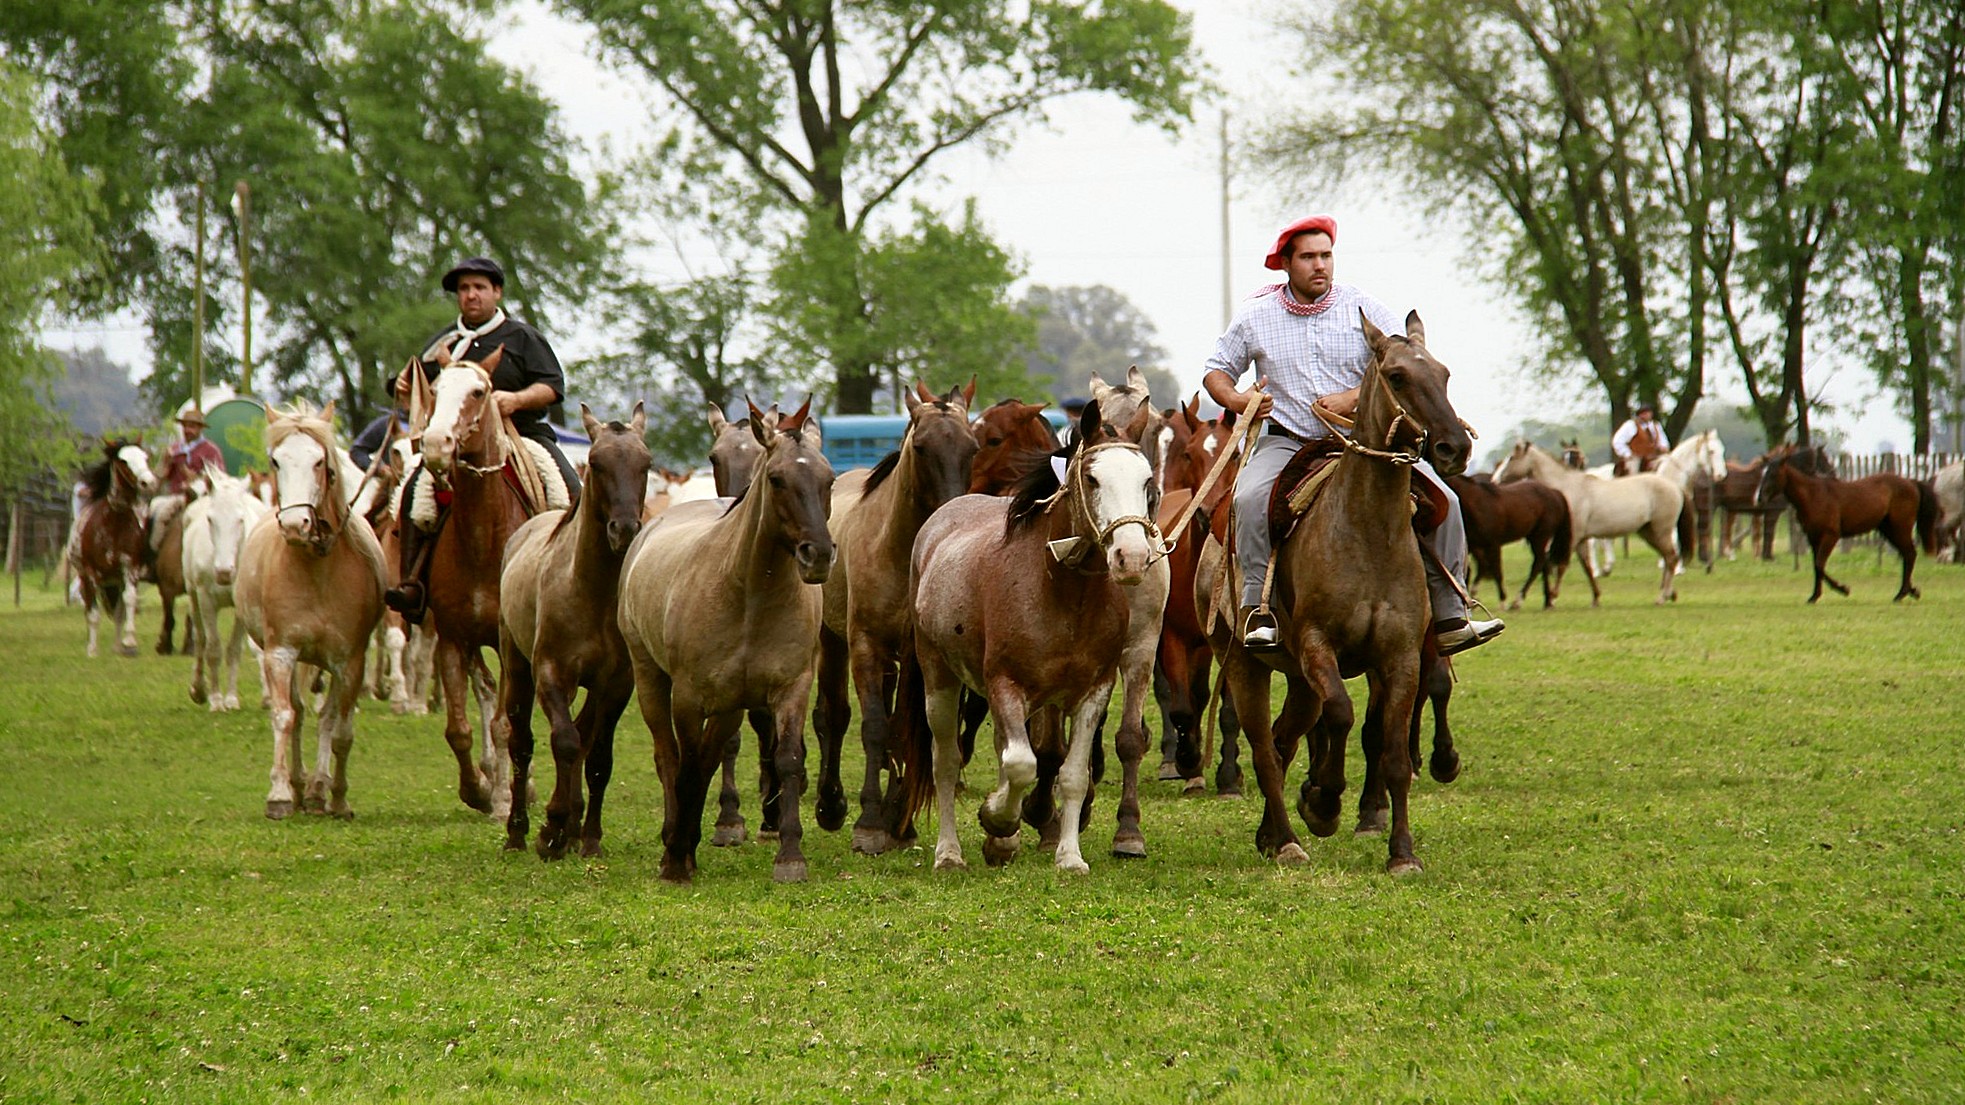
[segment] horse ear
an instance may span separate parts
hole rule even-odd
[[[630,418],[629,425],[638,438],[645,435],[646,418],[644,401],[638,400]]]
[[[586,402],[580,402],[580,409],[582,426],[590,441],[596,441],[600,435],[601,426]]]
[[[913,388],[903,390],[902,394],[907,412],[911,417],[928,399],[917,393],[922,387],[918,380]]]
[[[796,412],[780,419],[777,428],[780,433],[795,433],[803,428],[809,415],[813,396],[809,392],[804,402]]]
[[[1417,309],[1412,309],[1405,318],[1406,336],[1413,344],[1425,348],[1425,329]]]
[[[493,372],[502,360],[503,346],[501,345],[485,356],[479,363],[479,367],[489,374]]]
[[[1150,404],[1142,404],[1136,411],[1134,417],[1122,433],[1125,440],[1138,444],[1142,442],[1150,425],[1154,412]]]
[[[1373,322],[1361,306],[1359,312],[1363,333],[1372,352],[1375,356],[1384,346],[1387,340],[1386,336]]]
[[[1128,388],[1138,390],[1144,395],[1150,393],[1149,383],[1137,364],[1129,366],[1128,373]]]
[[[747,395],[746,402],[749,413],[747,421],[754,438],[760,446],[769,444],[769,433],[771,428],[766,419],[766,412],[761,409]]]
[[[965,412],[972,409],[978,381],[977,375],[972,373],[971,381],[961,389],[961,406]]]
[[[331,426],[334,420],[335,401],[331,400],[326,405],[319,414],[319,418]]]
[[[1096,445],[1102,437],[1107,436],[1108,429],[1100,422],[1099,403],[1097,398],[1093,398],[1081,413],[1077,437],[1084,446]],[[1094,375],[1094,391],[1099,385]]]
[[[1181,420],[1191,434],[1201,431],[1203,423],[1198,414],[1199,398],[1197,393],[1188,404],[1184,404],[1178,408]]]
[[[937,397],[935,396],[923,381],[917,379],[914,386],[914,390],[917,397],[924,402],[930,402],[935,401]]]
[[[720,436],[723,431],[730,424],[723,410],[718,404],[708,403],[707,418],[713,436]]]

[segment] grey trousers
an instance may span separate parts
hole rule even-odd
[[[1250,456],[1245,458],[1233,490],[1237,520],[1237,556],[1243,571],[1242,606],[1251,607],[1260,604],[1263,579],[1272,555],[1267,524],[1267,510],[1273,486],[1291,457],[1303,446],[1293,438],[1265,433],[1258,438]],[[1449,516],[1430,536],[1429,541],[1439,560],[1424,556],[1434,621],[1467,617],[1467,607],[1459,592],[1442,574],[1439,565],[1444,564],[1464,586],[1467,578],[1467,545],[1459,500],[1426,461],[1420,461],[1414,469],[1445,494]]]

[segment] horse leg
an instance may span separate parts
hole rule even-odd
[[[1912,583],[1912,573],[1917,554],[1917,548],[1911,521],[1907,519],[1900,524],[1887,518],[1881,532],[1898,553],[1902,561],[1902,571],[1900,588],[1892,601],[1901,601],[1904,597],[1921,598],[1921,593]]]
[[[1591,558],[1591,538],[1580,538],[1573,550],[1572,559],[1579,560],[1592,591],[1592,608],[1600,607],[1601,592],[1595,563]]]
[[[298,710],[293,699],[294,671],[294,652],[287,647],[272,647],[262,653],[262,674],[271,704],[270,718],[273,737],[273,757],[265,813],[269,819],[280,820],[292,815],[295,807],[293,780],[294,765],[290,757],[294,749],[294,736],[298,721]]]
[[[1139,769],[1150,741],[1143,720],[1145,698],[1151,682],[1160,635],[1157,631],[1134,642],[1129,657],[1122,658],[1121,673],[1124,684],[1121,719],[1115,739],[1115,749],[1121,764],[1122,777],[1112,852],[1116,858],[1144,858],[1148,851],[1140,823],[1141,814],[1138,791]],[[1060,784],[1067,794],[1064,818],[1069,825],[1077,820],[1068,795],[1069,775],[1060,775]],[[1077,756],[1076,744],[1080,728],[1074,720],[1071,746],[1067,748],[1066,773]],[[1193,775],[1192,790],[1204,790],[1204,784]],[[1098,698],[1102,720],[1105,698]]]
[[[459,772],[459,797],[470,808],[487,813],[492,810],[488,780],[473,761],[473,737],[466,706],[466,659],[462,647],[453,641],[440,638],[437,645],[436,666],[445,701],[445,738],[457,761]]]
[[[217,682],[216,645],[213,634],[207,633],[199,636],[194,658],[194,674],[190,692],[191,702],[201,705],[209,703],[213,713],[222,710],[222,696],[215,700],[211,694],[209,683]],[[198,590],[190,591],[188,619],[194,622],[200,621],[204,614],[204,605],[200,600]],[[212,648],[205,647],[208,640],[213,641]]]
[[[1660,592],[1654,604],[1661,605],[1676,601],[1675,579],[1681,560],[1674,533],[1668,529],[1661,534],[1659,524],[1654,523],[1646,526],[1642,532],[1645,540],[1658,554],[1662,561]]]
[[[174,650],[174,640],[176,624],[175,613],[176,594],[160,582],[158,586],[162,618],[159,637],[153,649],[157,655],[171,655]]]
[[[240,699],[238,689],[241,652],[246,636],[244,623],[235,608],[233,625],[225,649],[225,692],[222,707],[228,711],[240,709]],[[218,613],[214,602],[214,608],[209,618],[213,641],[217,636]],[[214,643],[212,654],[216,663],[217,650]]]
[[[1219,733],[1220,750],[1216,773],[1216,792],[1218,797],[1238,799],[1243,797],[1244,774],[1239,761],[1241,728],[1234,699],[1223,687],[1217,697],[1216,721]]]
[[[827,832],[837,832],[844,824],[848,810],[841,772],[841,759],[845,734],[851,721],[851,708],[847,686],[849,656],[844,640],[822,628],[817,669],[817,698],[812,715],[812,728],[818,742],[821,761],[815,815],[818,825]]]
[[[883,773],[888,765],[889,713],[886,691],[889,665],[883,661],[869,641],[861,640],[851,650],[852,680],[861,711],[861,738],[864,756],[863,781],[859,796],[861,811],[852,831],[852,848],[856,853],[878,855],[892,849],[896,842],[891,827],[897,825],[883,789]]]
[[[1418,871],[1421,865],[1415,854],[1409,823],[1408,799],[1413,773],[1405,742],[1400,740],[1383,741],[1381,771],[1390,792],[1392,824],[1388,842],[1387,871],[1395,875]],[[1373,674],[1370,680],[1373,701],[1367,711],[1378,711],[1390,731],[1402,731],[1408,723],[1417,691],[1417,655],[1409,654],[1393,658],[1386,668]],[[1382,710],[1377,701],[1382,696],[1384,700]]]
[[[1366,713],[1360,731],[1360,746],[1365,765],[1365,776],[1359,795],[1358,818],[1353,835],[1374,835],[1385,831],[1388,826],[1388,787],[1383,768],[1383,750],[1386,742],[1404,735],[1408,751],[1412,745],[1410,725],[1401,734],[1395,735],[1386,731],[1382,697],[1375,694],[1368,698]],[[1324,713],[1320,730],[1328,725],[1333,712],[1327,709]],[[1333,739],[1342,742],[1348,735],[1347,729],[1342,735],[1330,734]],[[1417,711],[1415,706],[1414,719],[1416,723]]]
[[[779,807],[779,847],[772,869],[773,882],[803,882],[808,877],[808,863],[802,851],[803,828],[800,805],[801,794],[807,779],[805,762],[807,750],[803,725],[805,706],[809,698],[810,684],[809,679],[796,681],[785,692],[775,711],[773,738],[770,745],[771,757],[780,790]]]
[[[1818,601],[1825,583],[1831,588],[1844,595],[1849,593],[1848,588],[1827,574],[1826,565],[1838,540],[1837,536],[1831,531],[1825,531],[1812,537],[1813,564],[1815,581],[1813,591],[1808,601],[1811,605]]]
[[[98,633],[102,612],[102,599],[93,576],[89,574],[83,574],[80,581],[81,597],[85,607],[85,614],[88,633],[86,655],[90,658],[96,658],[98,654]]]
[[[1169,672],[1172,649],[1164,647],[1164,643],[1155,664],[1153,686],[1156,705],[1162,720],[1161,759],[1156,772],[1156,780],[1165,782],[1189,778],[1181,773],[1179,766],[1181,743],[1184,737],[1184,727],[1173,713],[1179,707],[1176,688],[1178,681]]]
[[[509,851],[523,850],[530,832],[529,805],[524,788],[532,777],[535,740],[532,728],[532,712],[538,693],[538,673],[502,623],[500,629],[500,671],[498,712],[505,717],[509,733],[509,749],[512,765],[512,786],[509,809],[505,821],[507,833],[504,848]],[[548,854],[548,840],[552,831],[550,803],[547,810],[547,825],[539,836],[540,858],[558,858]],[[555,746],[556,776],[553,801],[558,802],[566,768],[559,763]],[[554,723],[552,712],[547,710],[549,725]]]
[[[1039,831],[1038,850],[1054,850],[1063,832],[1055,799],[1055,784],[1065,758],[1064,716],[1057,707],[1042,707],[1026,720],[1026,733],[1037,759],[1037,772],[1034,784],[1021,803],[1023,821]]]
[[[326,787],[327,801],[324,812],[338,819],[351,820],[355,815],[346,798],[348,785],[347,763],[353,740],[354,711],[362,690],[360,674],[365,667],[365,657],[358,653],[332,673],[328,700],[321,716],[316,778],[309,785],[310,798],[317,782]]]
[[[697,867],[696,852],[701,842],[703,820],[709,788],[719,768],[722,750],[732,730],[744,722],[742,710],[734,710],[722,715],[706,716],[699,705],[680,703],[672,710],[680,749],[676,777],[677,817],[665,856],[662,877],[671,881],[689,882]],[[682,871],[681,878],[671,878],[670,871]]]
[[[732,731],[721,753],[720,780],[718,802],[719,814],[711,835],[711,846],[716,847],[731,847],[743,844],[747,838],[747,827],[740,811],[740,791],[736,781],[737,762],[741,745],[741,727]],[[761,736],[759,742],[760,776],[760,794],[766,793],[763,784],[763,767],[769,755]],[[753,733],[762,733],[769,724],[768,719],[761,726],[757,719],[761,711],[752,718]]]
[[[1186,685],[1182,694],[1185,705],[1183,724],[1177,736],[1179,742],[1177,765],[1187,783],[1183,787],[1183,794],[1199,793],[1206,790],[1202,778],[1206,766],[1202,760],[1205,718],[1211,698],[1213,667],[1213,650],[1205,644],[1188,651],[1186,666],[1188,670]]]
[[[1431,757],[1428,765],[1431,776],[1438,783],[1447,784],[1457,780],[1461,769],[1460,757],[1454,744],[1449,722],[1448,709],[1453,687],[1453,674],[1449,660],[1435,655],[1422,657],[1419,692],[1430,700],[1433,712],[1434,732]],[[1418,766],[1417,742],[1418,734],[1418,703],[1414,701],[1411,751],[1415,772]]]
[[[966,869],[956,826],[955,799],[963,763],[960,746],[962,684],[940,663],[927,655],[921,658],[926,720],[933,738],[932,769],[934,776],[937,817],[937,836],[934,867],[937,871]]]
[[[597,858],[604,854],[602,843],[602,809],[606,790],[611,780],[617,726],[631,699],[632,685],[627,684],[610,691],[598,686],[590,689],[578,721],[585,733],[586,754],[584,764],[588,798],[581,848],[582,857]]]
[[[1058,787],[1062,800],[1060,815],[1062,830],[1055,855],[1055,865],[1059,870],[1079,874],[1089,874],[1089,866],[1083,857],[1080,836],[1081,812],[1091,784],[1091,731],[1105,714],[1112,689],[1111,683],[1107,682],[1094,688],[1077,706],[1071,717],[1065,758],[1058,776]],[[1138,761],[1144,757],[1145,739],[1142,725],[1137,750],[1130,763],[1128,773],[1129,790],[1135,781]],[[1143,838],[1138,841],[1139,852],[1131,853],[1121,852],[1122,839],[1115,837],[1114,856],[1144,856]],[[1134,795],[1133,832],[1137,835],[1137,801]],[[1125,756],[1125,731],[1122,726],[1120,739],[1121,757]],[[1127,828],[1122,798],[1120,833]]]
[[[1253,662],[1239,643],[1231,643],[1221,654],[1228,694],[1232,696],[1238,717],[1243,718],[1259,787],[1265,803],[1254,841],[1260,855],[1274,856],[1279,863],[1298,864],[1309,862],[1289,823],[1282,792],[1285,767],[1279,763],[1270,722],[1270,669]]]
[[[673,683],[669,674],[656,666],[652,659],[638,643],[629,641],[629,651],[635,677],[635,697],[651,736],[654,763],[663,789],[663,825],[661,835],[664,845],[664,854],[659,877],[668,883],[689,883],[692,864],[676,849],[681,832],[679,784],[682,771],[682,759],[672,700]]]
[[[503,822],[509,814],[510,760],[509,751],[509,729],[497,706],[497,684],[480,650],[474,648],[467,651],[470,686],[478,708],[482,734],[478,767],[486,780],[491,806],[489,813],[495,819]],[[529,785],[527,792],[528,801],[535,795]]]
[[[780,835],[780,821],[783,808],[781,783],[776,764],[775,734],[782,729],[775,725],[768,710],[757,710],[748,715],[758,746],[758,790],[760,797],[760,827],[758,835],[759,842],[779,840]],[[734,748],[739,738],[733,733],[730,747]]]
[[[1159,774],[1161,780],[1195,781],[1201,774],[1198,742],[1195,737],[1197,711],[1192,690],[1195,680],[1194,650],[1183,641],[1163,636],[1153,664],[1154,688],[1162,719],[1162,762]],[[1191,783],[1183,788],[1185,793],[1198,788]],[[1128,682],[1127,697],[1131,698],[1132,688]],[[1124,723],[1122,719],[1121,742],[1124,738]]]
[[[1313,836],[1328,837],[1336,833],[1342,806],[1348,738],[1355,719],[1350,699],[1344,688],[1333,656],[1306,643],[1303,651],[1305,679],[1293,681],[1277,729],[1279,741],[1284,735],[1307,731],[1313,736],[1313,747],[1296,810]],[[1388,782],[1368,777],[1364,785],[1366,794]],[[1361,738],[1383,739],[1383,733],[1361,734]]]
[[[1023,792],[1035,784],[1037,773],[1037,759],[1028,736],[1026,704],[1020,689],[1008,679],[1000,677],[992,681],[988,691],[991,713],[996,723],[999,768],[997,785],[978,810],[978,820],[985,832],[984,857],[992,867],[1010,862],[1019,849],[1018,820]]]
[[[120,655],[133,658],[138,654],[138,640],[135,621],[137,598],[137,586],[135,568],[126,566],[119,615],[121,626],[117,651]]]

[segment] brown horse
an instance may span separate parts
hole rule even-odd
[[[861,812],[852,832],[852,848],[862,854],[880,854],[892,848],[900,811],[887,797],[882,781],[890,762],[889,722],[897,673],[913,627],[906,603],[910,557],[920,526],[942,505],[966,493],[978,445],[967,418],[975,387],[975,381],[936,397],[920,384],[904,394],[910,418],[899,448],[873,468],[844,473],[832,485],[832,527],[838,558],[824,588],[825,618],[819,637],[818,698],[812,717],[822,756],[816,816],[821,827],[834,831],[844,822],[845,802],[840,775],[841,750],[851,717],[847,674],[859,702],[865,765],[859,799]]]
[[[152,545],[148,568],[149,577],[156,587],[162,616],[159,635],[153,650],[159,655],[170,655],[175,652],[176,602],[189,591],[183,563],[184,513],[199,497],[204,479],[193,480],[192,489],[184,495],[159,499],[174,506],[158,531],[157,514],[152,514],[146,538]],[[186,618],[183,652],[192,653],[199,647],[197,618]]]
[[[383,609],[384,570],[380,550],[364,518],[349,511],[339,449],[332,438],[332,403],[318,415],[303,409],[287,415],[268,409],[267,443],[280,503],[275,513],[260,520],[246,538],[235,583],[236,613],[261,651],[262,680],[270,710],[275,750],[265,816],[280,820],[293,812],[298,790],[303,811],[353,817],[347,801],[347,758],[352,746],[354,709],[361,691],[366,646]],[[300,764],[300,729],[310,668],[322,669],[331,677],[321,717],[315,769],[303,777]]]
[[[903,667],[895,720],[910,815],[933,793],[939,810],[936,869],[965,867],[953,807],[961,768],[958,695],[964,687],[987,697],[998,743],[998,784],[980,809],[986,861],[997,866],[1016,855],[1023,793],[1038,781],[1038,762],[1026,724],[1039,709],[1060,706],[1070,717],[1066,756],[1057,776],[1062,802],[1055,862],[1062,871],[1087,872],[1079,840],[1082,808],[1091,780],[1092,731],[1105,711],[1127,643],[1130,608],[1125,589],[1140,585],[1158,548],[1155,527],[1146,511],[1155,476],[1138,447],[1102,423],[1095,401],[1087,406],[1060,480],[1049,464],[1031,473],[1012,498],[967,495],[944,506],[921,528],[913,552],[908,606],[914,617],[913,649]],[[1149,412],[1141,410],[1128,430],[1143,434]]]
[[[1715,560],[1721,556],[1730,560],[1735,557],[1735,535],[1738,519],[1744,514],[1750,521],[1748,538],[1754,557],[1761,560],[1773,560],[1773,544],[1780,516],[1787,510],[1789,503],[1776,485],[1764,479],[1768,459],[1764,456],[1745,464],[1727,461],[1725,476],[1714,484],[1713,495],[1716,506],[1724,510]]]
[[[137,654],[135,607],[138,580],[148,553],[140,502],[155,482],[139,440],[104,440],[104,459],[84,471],[90,497],[77,522],[77,535],[73,545],[73,566],[87,614],[88,635],[87,656],[98,655],[98,626],[105,610],[118,622],[117,653],[131,658]]]
[[[534,747],[531,722],[535,697],[549,720],[556,781],[536,847],[542,860],[562,858],[578,824],[582,856],[601,855],[602,807],[612,768],[615,728],[634,691],[633,673],[616,617],[622,559],[641,528],[640,509],[652,459],[644,441],[645,413],[639,402],[628,422],[601,423],[582,403],[582,421],[591,442],[588,479],[573,511],[546,511],[521,526],[507,545],[500,589],[500,709],[509,727],[513,772],[506,849],[523,850],[529,830],[527,793]],[[571,708],[581,687],[588,692],[576,719]],[[592,800],[583,802],[582,772]]]
[[[781,787],[780,838],[772,876],[782,882],[806,878],[798,795],[805,778],[804,712],[810,691],[822,605],[821,586],[832,570],[835,549],[826,525],[833,475],[808,424],[810,401],[772,428],[753,404],[750,425],[764,451],[742,500],[680,503],[643,530],[628,553],[621,584],[618,619],[633,667],[637,699],[651,734],[664,793],[663,880],[686,883],[693,877],[707,791],[723,752],[746,711],[769,711],[759,746],[771,749]]]
[[[1792,505],[1813,552],[1814,588],[1807,602],[1814,603],[1820,598],[1824,584],[1845,596],[1850,589],[1827,574],[1826,565],[1839,539],[1877,532],[1898,552],[1902,563],[1901,584],[1893,601],[1922,596],[1911,580],[1920,540],[1926,553],[1935,556],[1938,503],[1931,486],[1895,474],[1881,473],[1849,481],[1836,479],[1832,464],[1818,446],[1783,445],[1763,456],[1762,489],[1776,486]]]
[[[1249,741],[1265,805],[1256,836],[1258,850],[1288,864],[1308,861],[1290,826],[1281,790],[1285,773],[1301,736],[1311,734],[1310,763],[1297,808],[1311,832],[1321,837],[1335,833],[1345,780],[1343,756],[1354,713],[1342,679],[1368,674],[1370,695],[1362,737],[1367,761],[1366,798],[1385,786],[1391,809],[1387,869],[1394,874],[1420,869],[1410,833],[1407,802],[1413,769],[1408,735],[1420,679],[1422,645],[1431,617],[1425,572],[1411,526],[1411,464],[1423,458],[1447,475],[1464,469],[1472,441],[1446,395],[1448,370],[1426,351],[1424,327],[1416,311],[1406,317],[1406,336],[1387,336],[1366,318],[1361,321],[1372,359],[1361,384],[1353,437],[1319,497],[1276,553],[1275,606],[1285,647],[1262,657],[1283,674],[1288,690],[1281,715],[1270,730],[1270,670],[1242,645],[1232,617],[1217,620],[1212,634]]]
[[[1042,413],[1045,404],[1027,404],[1013,398],[1005,398],[977,415],[973,429],[979,447],[972,465],[969,493],[990,495],[1006,495],[1030,472],[1046,463],[1060,445],[1056,432]]]
[[[1571,559],[1573,548],[1568,504],[1561,492],[1531,479],[1499,484],[1485,476],[1455,475],[1445,480],[1460,500],[1470,557],[1476,566],[1476,582],[1482,575],[1493,580],[1499,597],[1511,610],[1519,609],[1530,586],[1541,576],[1545,610],[1553,605]],[[1501,547],[1518,540],[1527,542],[1532,562],[1518,594],[1510,601],[1502,574]]]
[[[422,435],[421,456],[438,489],[449,491],[448,518],[430,551],[428,623],[437,632],[436,665],[446,712],[445,738],[458,763],[460,798],[469,806],[503,820],[509,813],[507,731],[496,706],[496,688],[482,653],[499,645],[499,584],[504,549],[511,536],[528,519],[525,504],[503,475],[509,446],[491,401],[490,376],[503,352],[495,349],[482,363],[455,362],[442,369],[433,387],[424,384],[422,372],[410,372],[414,387],[428,387],[430,417]],[[473,763],[474,738],[466,706],[467,687],[477,699],[485,733],[483,752]]]

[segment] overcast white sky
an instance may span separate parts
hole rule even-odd
[[[1122,291],[1154,322],[1173,369],[1189,390],[1198,387],[1202,364],[1223,324],[1219,110],[1210,106],[1190,132],[1176,139],[1132,122],[1124,106],[1092,96],[1058,104],[1050,127],[1026,129],[1002,158],[957,150],[939,165],[945,181],[927,198],[950,207],[973,195],[990,229],[1022,258],[1029,282],[1057,286],[1107,284]],[[1287,194],[1269,179],[1248,172],[1231,188],[1230,279],[1237,300],[1277,277],[1260,266],[1278,228],[1304,214],[1327,210],[1338,219],[1337,274],[1402,311],[1416,307],[1427,320],[1430,347],[1454,371],[1453,400],[1482,434],[1484,452],[1525,417],[1558,418],[1603,407],[1585,381],[1553,386],[1533,381],[1521,368],[1531,352],[1528,329],[1500,290],[1482,286],[1470,262],[1470,242],[1457,228],[1428,225],[1420,208],[1390,186],[1356,186],[1334,195]],[[625,153],[649,134],[647,103],[635,85],[595,63],[581,28],[553,16],[542,1],[528,0],[494,41],[494,53],[528,73],[562,107],[569,132],[592,148]],[[1292,88],[1284,56],[1291,43],[1266,23],[1255,0],[1188,0],[1198,43],[1231,98],[1230,110],[1238,120],[1266,110],[1315,110],[1299,85]],[[1907,424],[1856,370],[1844,370],[1826,389],[1848,412],[1824,420],[1847,434],[1848,447],[1865,451],[1910,440]],[[106,345],[113,357],[148,368],[141,327],[127,319],[47,334],[54,345]],[[587,330],[551,335],[563,358],[571,360],[601,349],[610,336]],[[1745,396],[1737,380],[1720,380],[1706,402],[1739,403]],[[664,275],[676,262],[657,253],[643,259],[652,275]],[[1752,452],[1755,442],[1727,443],[1734,453]]]

